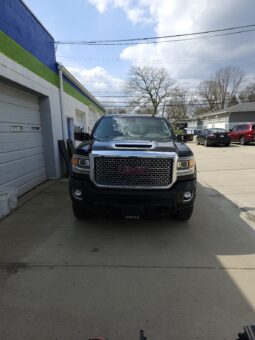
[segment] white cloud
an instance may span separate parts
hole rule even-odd
[[[78,68],[72,67],[67,67],[70,72],[96,97],[105,94],[122,91],[123,85],[123,80],[119,78],[111,76],[104,68],[98,66],[91,69]],[[116,102],[119,100],[114,97],[110,97],[106,98],[98,98],[100,102],[104,105],[108,102]]]
[[[138,24],[150,23],[154,25],[155,35],[160,36],[192,32],[251,24],[254,22],[255,4],[254,0],[215,0],[211,1],[199,0],[94,0],[86,0],[95,5],[99,11],[103,12],[112,8],[120,8],[125,12],[129,20]],[[174,78],[187,82],[187,79],[196,81],[207,78],[219,68],[231,65],[238,66],[248,73],[252,72],[254,64],[250,62],[253,58],[255,52],[254,33],[246,33],[246,34],[180,42],[154,45],[146,45],[132,46],[125,48],[121,54],[122,59],[133,63],[137,61],[148,61],[148,59],[156,59],[161,61],[156,65],[166,67],[170,72]]]
[[[86,0],[86,1],[91,3],[92,4],[97,8],[100,13],[103,13],[107,10],[113,8],[118,8],[123,10],[126,14],[128,19],[133,22],[136,23],[149,23],[150,21],[147,14],[146,9],[148,8],[147,4],[143,5],[141,0],[141,4],[137,5],[137,4],[138,3],[133,0]]]

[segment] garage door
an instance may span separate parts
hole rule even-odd
[[[225,129],[226,125],[225,123],[215,123],[215,128],[220,128]]]
[[[46,174],[42,133],[39,106],[39,98],[36,96],[24,91],[18,90],[10,86],[0,82],[0,186],[8,186],[18,188],[18,195],[20,195],[46,180]]]

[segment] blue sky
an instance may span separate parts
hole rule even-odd
[[[255,0],[215,0],[211,1],[201,0],[82,0],[46,0],[42,1],[34,0],[25,0],[25,2],[53,36],[57,40],[77,40],[112,39],[174,34],[194,32],[198,31],[251,24],[255,24]],[[83,46],[59,46],[57,52],[58,59],[95,95],[106,94],[121,91],[122,80],[126,78],[128,69],[131,64],[161,66],[165,67],[176,81],[183,86],[194,91],[201,80],[209,78],[217,69],[228,66],[238,66],[247,74],[246,79],[254,79],[255,69],[255,31],[240,35],[167,44],[151,45],[109,47]]]
[[[25,0],[25,2],[56,40],[84,40],[107,39],[117,39],[125,37],[151,36],[155,33],[152,24],[137,24],[133,23],[128,20],[124,11],[119,8],[114,8],[103,13],[100,13],[95,6],[84,0],[61,0],[46,0],[42,1],[34,0]],[[57,50],[57,56],[59,60],[69,67],[90,69],[99,66],[103,68],[112,75],[119,78],[125,77],[130,64],[130,61],[117,61],[114,59],[119,59],[123,48],[119,47],[110,47],[63,46],[59,46]]]

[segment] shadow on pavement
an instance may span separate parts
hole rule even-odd
[[[68,339],[85,339],[97,335],[106,336],[109,340],[126,339],[137,339],[138,329],[145,329],[148,340],[159,339],[236,339],[238,333],[244,325],[255,323],[255,232],[240,215],[240,210],[230,201],[220,194],[199,184],[194,216],[186,223],[176,222],[170,219],[152,220],[130,220],[99,218],[86,221],[77,221],[73,216],[65,182],[60,181],[39,194],[0,224],[0,319],[0,339],[7,339]]]

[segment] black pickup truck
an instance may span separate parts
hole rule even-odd
[[[85,218],[94,214],[118,214],[122,216],[135,218],[154,215],[171,215],[178,220],[188,220],[192,215],[196,189],[196,166],[192,151],[183,143],[177,139],[169,123],[163,118],[137,114],[129,115],[124,114],[120,115],[105,115],[96,124],[91,134],[76,149],[72,161],[72,167],[69,186],[74,215],[79,219]]]

